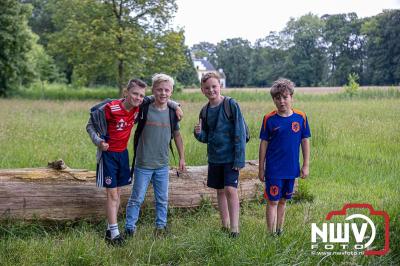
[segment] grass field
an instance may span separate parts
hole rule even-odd
[[[307,112],[312,132],[311,176],[306,180],[301,180],[301,187],[313,195],[313,202],[302,201],[288,205],[285,233],[280,239],[269,236],[265,231],[264,212],[265,206],[260,202],[244,203],[241,210],[241,237],[235,240],[229,239],[219,229],[218,212],[207,204],[196,210],[172,210],[169,217],[171,232],[165,239],[154,240],[152,234],[153,212],[149,210],[142,214],[137,235],[121,248],[108,247],[102,240],[105,222],[91,223],[85,221],[49,224],[40,222],[4,221],[0,223],[0,265],[63,264],[73,265],[144,264],[192,265],[279,264],[323,265],[338,264],[365,264],[398,265],[400,261],[400,173],[400,94],[398,90],[385,91],[364,91],[351,99],[342,94],[322,95],[295,94],[295,107]],[[88,137],[85,130],[89,107],[97,101],[56,101],[12,99],[0,101],[0,168],[35,167],[44,166],[51,161],[62,157],[69,167],[94,169],[95,149]],[[311,255],[311,223],[323,223],[327,213],[341,208],[346,203],[370,203],[377,209],[386,211],[391,218],[390,227],[390,254],[381,256]],[[257,159],[259,130],[262,116],[274,108],[268,94],[261,92],[254,93],[236,92],[231,95],[238,99],[250,129],[252,138],[247,146],[246,159]],[[198,93],[176,95],[184,105],[185,117],[181,124],[185,145],[187,165],[206,164],[205,146],[194,140],[192,131],[205,98]],[[377,219],[377,247],[383,243],[383,223]]]

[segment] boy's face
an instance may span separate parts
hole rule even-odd
[[[142,103],[145,96],[145,88],[142,88],[136,84],[127,91],[126,100],[130,105],[134,107],[138,107]]]
[[[285,113],[289,112],[292,108],[292,95],[287,91],[285,91],[285,92],[273,98],[274,103],[279,113]]]
[[[173,88],[172,84],[168,81],[164,81],[157,83],[152,89],[153,94],[155,97],[155,103],[160,105],[162,104],[166,104],[170,98],[172,94],[173,90]]]
[[[201,88],[202,92],[209,100],[217,99],[220,97],[221,91],[220,81],[215,78],[208,78],[205,83],[203,83]]]

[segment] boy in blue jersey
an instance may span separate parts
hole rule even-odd
[[[285,216],[285,212],[286,200],[291,199],[293,192],[294,185],[296,177],[306,178],[309,174],[309,166],[310,150],[309,137],[311,136],[307,118],[305,113],[292,108],[294,88],[294,83],[287,79],[278,79],[272,86],[270,92],[274,103],[277,109],[265,115],[263,119],[260,133],[259,162],[259,177],[260,181],[265,182],[265,196],[268,202],[266,209],[266,216],[267,228],[272,234],[281,235]],[[300,170],[299,159],[300,145],[302,150],[303,160],[303,164]]]

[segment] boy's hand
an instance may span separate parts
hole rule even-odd
[[[100,144],[100,147],[102,151],[107,151],[109,147],[109,144],[104,141],[103,140]]]
[[[303,179],[305,179],[309,174],[309,166],[305,165],[303,165],[301,169],[301,176],[299,176]]]
[[[183,117],[184,114],[182,109],[178,106],[175,111],[177,117],[179,121],[181,121]]]
[[[202,120],[200,117],[199,122],[199,123],[195,125],[195,132],[197,135],[201,134],[202,128]]]
[[[179,162],[179,170],[182,171],[186,171],[185,159],[184,161],[184,159],[180,159]]]
[[[264,171],[259,171],[258,177],[261,182],[265,182]]]

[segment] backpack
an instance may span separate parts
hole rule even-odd
[[[145,104],[140,108],[139,113],[136,119],[137,126],[136,130],[134,134],[133,149],[134,152],[130,175],[131,177],[133,176],[136,157],[136,153],[139,142],[139,139],[143,131],[146,124],[148,111],[149,107],[150,104]],[[169,111],[169,115],[171,134],[171,138],[169,144],[170,149],[174,159],[175,159],[174,151],[173,150],[172,146],[172,142],[174,130],[175,127],[178,122],[178,119],[175,112],[172,108],[168,107]]]
[[[223,109],[225,114],[229,121],[232,121],[233,124],[234,120],[235,119],[233,119],[231,103],[232,98],[226,95],[223,101]],[[209,105],[209,103],[202,107],[199,117],[204,121],[205,129],[207,132],[208,130],[207,120],[207,116]],[[246,143],[248,143],[250,139],[250,135],[248,126],[243,117],[246,136]]]

